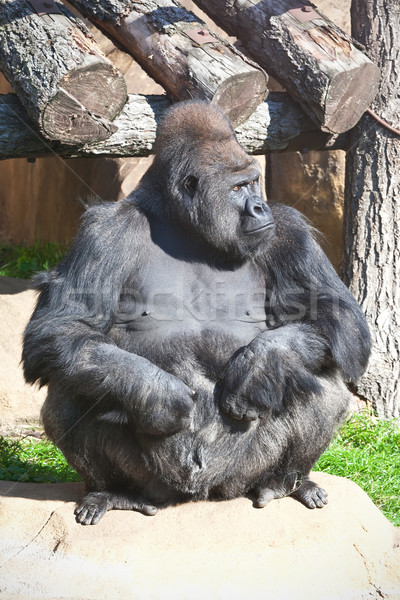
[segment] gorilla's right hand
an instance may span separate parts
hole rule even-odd
[[[115,404],[108,413],[106,410],[100,419],[123,423],[127,423],[135,431],[155,435],[170,435],[188,427],[190,423],[190,415],[194,402],[194,392],[179,378],[165,371],[144,357],[131,353],[109,344],[102,344],[97,346],[95,351],[92,355],[92,364],[97,365],[97,369],[88,370],[88,375],[86,383],[86,391],[97,397],[105,392],[105,398],[111,397],[120,405],[115,411]],[[102,365],[101,373],[98,365]],[[107,408],[103,401],[102,406]]]
[[[128,418],[135,430],[141,432],[154,435],[170,435],[188,427],[190,423],[190,414],[194,403],[193,399],[195,392],[178,378],[158,368],[152,381],[147,380],[136,393],[131,413]]]

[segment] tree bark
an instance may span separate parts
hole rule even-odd
[[[166,96],[151,96],[129,95],[123,110],[114,122],[116,130],[111,137],[106,140],[73,147],[45,140],[34,130],[27,114],[16,96],[12,94],[0,95],[0,160],[11,158],[34,158],[55,154],[68,158],[101,156],[120,157],[149,156],[152,152],[156,134],[157,123],[170,104]],[[333,136],[321,132],[307,117],[296,102],[292,100],[288,94],[280,93],[271,93],[266,101],[258,107],[248,121],[236,130],[239,141],[248,153],[262,155],[268,152],[292,151],[296,149],[326,149],[345,148],[347,135]]]
[[[262,69],[247,59],[229,43],[210,30],[203,21],[182,7],[174,0],[142,0],[138,1],[118,0],[94,0],[89,3],[82,0],[69,0],[82,14],[121,43],[158,82],[177,100],[196,98],[210,100],[220,106],[235,125],[244,122],[267,95],[267,76]]]
[[[236,36],[257,62],[279,81],[302,106],[307,113],[325,132],[341,133],[353,127],[370,104],[376,93],[379,79],[379,69],[353,43],[347,35],[319,12],[306,0],[300,3],[296,0],[194,0],[216,23],[230,34]]]
[[[359,392],[367,398],[371,399],[382,417],[400,417],[400,144],[399,137],[381,125],[369,115],[365,115],[351,134],[350,149],[347,156],[346,178],[344,259],[343,264],[345,281],[361,304],[367,316],[373,338],[373,349],[368,369],[359,386]],[[365,45],[370,56],[380,66],[382,73],[378,94],[373,105],[373,110],[391,125],[400,129],[400,99],[399,95],[400,63],[400,32],[399,5],[391,0],[353,0],[352,7],[353,36]]]
[[[33,7],[39,5],[25,0],[0,0],[0,69],[12,85],[29,114],[46,138],[73,144],[105,139],[111,135],[113,128],[111,122],[123,107],[126,99],[126,88],[123,76],[103,54],[82,22],[75,18],[68,9],[58,2],[49,8],[52,2],[42,3],[43,14],[38,14]]]

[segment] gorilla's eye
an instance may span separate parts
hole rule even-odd
[[[198,179],[196,177],[192,176],[188,176],[185,180],[184,182],[184,186],[191,196],[193,197],[197,188],[198,183]]]
[[[250,180],[252,181],[248,181],[242,182],[238,184],[233,187],[233,191],[238,191],[242,188],[245,187],[252,186],[259,180]]]

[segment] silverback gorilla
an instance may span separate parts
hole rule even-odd
[[[160,506],[190,500],[228,498],[248,495],[257,507],[263,507],[272,499],[291,494],[311,509],[326,504],[326,493],[307,477],[346,414],[350,397],[345,382],[355,382],[364,370],[369,352],[369,334],[363,314],[315,241],[310,227],[296,210],[280,205],[267,205],[261,196],[258,164],[240,148],[228,119],[216,108],[202,101],[176,104],[166,114],[158,130],[154,162],[134,192],[123,201],[89,207],[68,256],[53,270],[37,277],[40,299],[25,333],[23,358],[26,381],[49,385],[42,415],[46,433],[60,448],[86,484],[87,493],[75,511],[78,523],[96,524],[108,509],[133,509],[152,516]]]

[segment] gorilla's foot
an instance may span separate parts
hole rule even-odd
[[[96,525],[106,512],[113,509],[134,510],[150,516],[157,514],[157,508],[149,504],[144,500],[138,496],[134,497],[127,494],[104,491],[88,493],[81,501],[75,510],[76,521],[84,525]]]
[[[256,508],[264,508],[271,500],[285,497],[290,493],[287,481],[282,481],[279,479],[274,477],[270,477],[265,480],[263,484],[260,484],[254,488],[252,492],[253,502],[253,506]],[[293,474],[294,478],[296,476],[294,472]]]
[[[307,478],[304,479],[300,487],[291,494],[294,497],[304,504],[307,507],[311,509],[318,508],[323,508],[328,502],[327,496],[327,492],[316,484]]]
[[[281,481],[276,478],[271,478],[265,482],[265,486],[259,486],[254,491],[254,497],[253,506],[257,508],[264,508],[271,500],[285,497],[290,495],[300,501],[307,507],[311,509],[324,507],[328,503],[327,494],[324,489],[321,488],[306,476],[301,477],[299,470],[291,472]]]
[[[271,500],[282,497],[282,495],[278,491],[271,488],[264,488],[257,491],[257,495],[252,505],[256,508],[262,508],[266,506]]]

